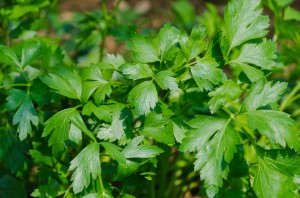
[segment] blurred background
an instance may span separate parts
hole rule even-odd
[[[107,11],[111,12],[117,5],[118,9],[114,14],[116,24],[110,26],[110,31],[106,37],[105,46],[107,53],[125,53],[126,44],[132,33],[137,31],[146,34],[153,32],[160,28],[164,23],[169,22],[176,26],[187,31],[196,25],[201,24],[207,27],[209,35],[212,36],[216,31],[222,27],[223,20],[222,18],[225,5],[228,3],[228,0],[144,0],[106,0]],[[276,39],[281,36],[287,38],[296,37],[287,34],[294,33],[299,30],[299,18],[300,0],[262,0],[265,14],[269,15],[271,20],[269,38]],[[99,13],[103,12],[103,0],[63,0],[55,2],[58,4],[59,19],[57,21],[67,24],[79,22],[82,14],[87,13]],[[66,35],[64,35],[66,38],[70,38]]]
[[[186,1],[166,0],[162,1],[156,0],[124,0],[119,3],[117,12],[115,17],[121,21],[118,31],[114,28],[113,32],[112,30],[113,37],[109,36],[107,37],[106,48],[108,53],[124,53],[124,46],[121,42],[129,39],[131,33],[137,31],[147,33],[160,28],[165,22],[170,22],[185,29],[190,29],[197,24],[204,23],[204,19],[199,16],[208,15],[210,11],[210,16],[211,18],[209,22],[212,25],[218,25],[216,23],[221,20],[218,16],[222,16],[224,8],[228,0],[201,1],[197,0]],[[78,12],[98,12],[102,10],[103,6],[102,2],[99,0],[87,0],[83,1],[79,0],[66,0],[58,2],[60,15],[59,16],[61,22],[74,20],[78,14]],[[107,10],[111,12],[118,3],[118,0],[107,0],[106,2]],[[212,34],[216,29],[210,29]]]

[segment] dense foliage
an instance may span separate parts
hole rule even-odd
[[[0,197],[113,197],[182,197],[188,193],[205,197],[299,197],[300,183],[300,171],[299,106],[296,101],[299,97],[300,84],[298,80],[300,59],[297,55],[300,49],[299,12],[290,6],[292,1],[267,0],[262,2],[274,16],[274,37],[269,39],[270,18],[264,14],[260,0],[230,0],[224,11],[224,17],[219,16],[213,4],[207,4],[208,10],[201,16],[197,16],[189,1],[177,1],[172,5],[174,25],[167,23],[158,31],[131,32],[139,28],[135,21],[139,16],[128,11],[118,11],[120,0],[110,12],[106,7],[106,3],[102,0],[102,10],[78,15],[79,24],[59,24],[56,11],[57,1],[17,1],[1,1],[0,90],[1,97],[0,158]],[[120,43],[129,40],[128,49],[130,53],[104,55],[107,35],[113,35]],[[71,29],[70,40],[61,45],[59,39],[43,35],[43,32],[54,31],[58,36],[63,35]],[[290,71],[287,76],[280,75],[287,67]],[[185,15],[180,8],[190,11]],[[280,46],[280,52],[277,52],[277,41]],[[69,55],[72,50],[76,51],[75,55]]]

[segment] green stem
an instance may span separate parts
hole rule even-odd
[[[103,29],[101,29],[101,32],[102,36],[101,41],[99,45],[99,52],[100,50],[99,55],[99,62],[101,62],[103,58],[105,45],[106,44],[106,40],[108,29],[107,27],[110,22],[110,16],[108,14],[106,2],[106,0],[101,0],[102,4],[102,10],[104,14],[105,22]]]
[[[53,0],[53,2],[51,6],[54,10],[55,7],[56,9],[59,1],[60,0]]]
[[[126,83],[125,82],[117,81],[111,81],[110,83],[114,85],[126,85]]]
[[[26,80],[27,84],[31,84],[29,79],[27,77],[22,69],[20,69],[20,71],[25,80]]]
[[[123,187],[122,189],[119,193],[117,197],[117,198],[121,198],[123,194]]]
[[[162,102],[163,100],[165,102],[168,97],[170,93],[170,90],[168,90],[162,98]]]
[[[189,66],[185,65],[183,66],[178,67],[174,68],[171,68],[172,71],[176,73],[182,70],[187,68]]]
[[[256,147],[256,143],[254,139],[251,135],[252,134],[254,134],[252,132],[248,127],[244,126],[242,126],[236,119],[234,120],[237,125],[240,129],[246,136],[250,141],[251,143],[254,147],[255,149]]]
[[[0,89],[4,88],[15,87],[28,87],[32,85],[30,84],[21,83],[19,84],[8,84],[0,86]]]
[[[294,118],[298,116],[299,114],[300,116],[300,109],[299,109],[294,112],[293,113],[291,116]]]
[[[97,143],[97,141],[94,135],[91,131],[87,130],[83,130],[84,133],[89,137],[96,143]]]
[[[96,143],[97,143],[97,141],[93,133],[93,132],[90,131],[90,130],[85,127],[81,127],[79,123],[78,125],[76,121],[72,121],[72,120],[70,121],[78,128],[82,130],[84,134],[85,134],[90,138]],[[78,106],[74,107],[74,110],[80,107],[82,107],[82,105],[76,105]]]
[[[100,43],[100,49],[99,58],[99,62],[101,62],[103,58],[104,54],[104,50],[106,42],[107,32],[107,24],[106,24],[104,29],[102,31],[102,39]]]
[[[226,112],[239,128],[241,132],[243,132],[250,141],[255,148],[256,144],[254,138],[250,135],[253,134],[248,127],[244,126],[242,126],[236,118],[236,117],[230,110],[225,107],[222,107],[223,111]]]
[[[282,111],[284,111],[287,106],[291,104],[294,100],[293,99],[294,95],[296,95],[296,94],[300,89],[300,82],[298,82],[296,86],[295,88],[294,86],[294,88],[283,101],[280,106],[279,110]]]
[[[102,6],[102,10],[104,13],[105,19],[109,18],[108,17],[107,7],[106,4],[106,0],[101,0]]]
[[[176,175],[174,174],[172,174],[171,178],[168,182],[168,186],[166,188],[165,193],[165,197],[171,197],[171,195],[174,195],[174,191],[175,191],[174,187],[177,188],[174,184],[174,183],[176,179]]]
[[[118,0],[118,1],[114,7],[110,15],[111,16],[113,16],[118,9],[120,4],[123,0]]]
[[[158,174],[159,182],[158,198],[163,198],[167,196],[165,196],[167,185],[167,177],[169,162],[168,160],[170,155],[170,147],[169,147],[165,145],[162,145],[160,146],[165,152],[160,155],[159,158],[159,165],[158,163],[159,170]]]
[[[91,127],[91,130],[93,134],[97,132],[95,131],[98,131],[101,124],[100,122]]]
[[[105,20],[105,24],[104,29],[100,32],[102,32],[102,39],[99,45],[100,49],[99,58],[99,62],[101,62],[103,58],[104,54],[104,50],[106,42],[106,40],[108,33],[108,26],[110,25],[112,17],[118,9],[119,6],[122,1],[123,0],[118,0],[118,1],[114,7],[111,13],[109,14],[107,9],[106,0],[102,0],[102,10],[104,14]]]
[[[105,198],[106,196],[105,187],[104,189],[103,181],[101,175],[102,174],[98,174],[99,184],[100,182],[101,195],[102,193],[102,198]]]
[[[300,98],[300,94],[298,94],[292,98],[291,101],[292,102],[293,102],[299,99]]]
[[[230,118],[234,119],[235,117],[235,116],[230,110],[223,106],[222,109],[223,111],[227,113],[230,117]]]
[[[198,63],[198,61],[194,61],[194,62],[187,63],[184,65],[177,67],[173,68],[175,67],[171,67],[171,70],[175,72],[175,73],[178,72],[183,69],[190,68],[190,67],[196,65],[194,64]]]
[[[11,45],[11,41],[9,35],[8,21],[6,19],[3,23],[2,27],[3,37],[4,38],[3,43],[7,44],[5,45],[9,47]]]
[[[151,181],[150,190],[150,196],[151,198],[155,198],[155,180],[154,177]]]
[[[227,53],[226,54],[225,59],[228,60],[229,53],[230,53],[232,49],[231,45],[228,49]]]
[[[66,198],[72,186],[69,186],[65,192],[63,198]]]
[[[195,61],[191,62],[185,65],[186,67],[190,67],[195,65],[199,62],[198,61]]]

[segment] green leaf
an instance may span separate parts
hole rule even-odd
[[[157,93],[156,88],[152,81],[145,81],[141,83],[133,88],[130,92],[128,96],[128,100],[135,108],[136,113],[138,116],[141,115],[149,113],[151,109],[154,109],[158,101],[158,97]]]
[[[276,64],[274,60],[276,59],[276,47],[277,49],[276,43],[275,43],[270,40],[264,40],[263,42],[256,44],[254,43],[250,43],[244,44],[238,57],[236,60],[239,62],[247,63],[249,64],[253,64],[259,66],[263,69],[267,69],[271,70],[275,65]]]
[[[218,63],[211,59],[203,59],[198,61],[198,62],[195,66],[191,67],[191,72],[194,79],[200,90],[200,91],[207,90],[212,90],[214,85],[218,85],[226,79],[226,76],[221,69],[217,68],[219,66]]]
[[[73,124],[71,122],[69,133],[69,137],[67,138],[77,144],[80,144],[82,140],[82,134],[80,129]]]
[[[39,186],[39,187],[32,192],[31,195],[33,197],[45,198],[58,197],[61,195],[63,195],[65,191],[64,187],[60,185],[57,181],[51,178],[50,178],[48,182],[44,185]]]
[[[101,140],[109,140],[111,142],[115,141],[117,139],[113,136],[112,132],[112,128],[111,125],[107,124],[102,124],[97,133],[97,138]]]
[[[3,45],[0,45],[0,62],[10,65],[11,65],[21,68],[21,63],[19,61],[17,56],[13,50]]]
[[[1,163],[3,164],[3,166],[7,168],[10,172],[10,173],[18,175],[28,171],[28,167],[30,167],[31,161],[29,161],[28,155],[28,151],[25,144],[26,143],[20,142],[18,140],[17,144],[13,144],[13,146],[8,150],[7,154]]]
[[[289,6],[288,7],[284,9],[284,20],[293,20],[300,21],[300,11],[297,10]]]
[[[167,119],[161,114],[159,114],[155,112],[150,112],[152,113],[147,114],[145,118],[144,124],[140,133],[142,135],[148,136],[154,138],[156,141],[164,143],[168,145],[172,145],[176,142],[175,141],[173,133],[173,128],[171,120]]]
[[[176,121],[172,121],[171,124],[173,132],[175,139],[178,143],[182,143],[182,139],[183,140],[185,136],[186,130],[186,129],[182,127],[183,123],[180,123],[184,121],[182,120],[179,122],[175,120]]]
[[[236,65],[242,69],[242,70],[246,75],[251,82],[254,82],[259,80],[265,78],[263,71],[260,70],[252,66],[242,63],[236,63],[232,62],[230,63],[234,66]]]
[[[107,58],[109,63],[116,69],[118,69],[121,65],[125,64],[125,61],[122,55],[119,54],[115,55],[111,54],[107,54]]]
[[[132,120],[132,114],[130,110],[125,106],[121,104],[117,104],[112,107],[113,112],[112,114],[111,131],[111,132],[115,138],[119,140],[126,135],[126,131],[127,133],[129,129],[130,131],[130,127],[133,121]]]
[[[100,196],[100,194],[98,193],[92,193],[88,194],[82,197],[83,198],[99,198]]]
[[[48,46],[44,44],[43,46],[42,44],[42,53],[41,57],[42,61],[42,64],[50,68],[51,67],[55,67],[60,64],[61,64],[62,60],[64,57],[64,55],[61,47],[60,46],[56,46],[53,50],[51,46]]]
[[[15,178],[7,174],[5,175],[3,175],[0,179],[0,197],[3,198],[26,198],[27,196],[25,185],[19,181]]]
[[[38,164],[39,163],[44,164],[48,166],[53,166],[53,160],[52,156],[50,156],[38,150],[31,149],[30,151],[29,149],[29,153],[34,162],[34,163]]]
[[[82,125],[85,126],[79,113],[76,109],[77,108],[69,108],[61,111],[57,113],[45,122],[46,127],[45,125],[44,131],[41,137],[45,137],[51,134],[50,138],[48,142],[49,146],[52,146],[52,150],[54,154],[57,154],[65,148],[65,141],[68,140],[70,132],[71,121],[76,127],[81,129],[86,130]],[[71,137],[73,132],[71,130]]]
[[[137,198],[135,196],[128,194],[123,194],[122,198]]]
[[[129,160],[128,161],[127,159],[125,164],[119,164],[117,168],[116,177],[119,178],[124,178],[129,176],[134,173],[139,169],[140,165],[139,163]]]
[[[155,78],[154,78],[156,82],[162,89],[167,90],[178,90],[178,86],[176,78],[172,77],[176,74],[168,70],[164,70],[166,71],[161,71],[155,74]]]
[[[156,146],[152,145],[148,145],[144,144],[140,145],[144,138],[144,136],[140,136],[133,138],[130,142],[123,150],[123,154],[124,154],[126,158],[152,158],[161,153],[164,152],[163,150]]]
[[[205,26],[196,26],[192,29],[190,37],[190,39],[186,33],[182,33],[181,35],[180,42],[181,51],[182,51],[187,61],[189,61],[198,56],[205,48],[206,47],[205,44],[204,40],[207,35]]]
[[[134,64],[128,63],[121,67],[121,70],[123,74],[127,76],[127,78],[134,80],[142,79],[144,78],[153,77],[153,75],[152,71],[148,65],[144,64],[140,64],[136,63]]]
[[[179,49],[176,45],[179,41],[179,39],[181,35],[181,31],[173,26],[169,23],[166,23],[160,30],[156,39],[157,39],[157,45],[159,48],[159,49],[160,60],[173,60],[175,57],[177,51],[179,51]]]
[[[263,151],[264,150],[258,152],[260,153],[258,162],[258,166],[253,183],[253,188],[257,196],[262,198],[277,197],[286,197],[295,198],[300,197],[296,190],[298,186],[294,182],[294,175],[300,175],[300,170],[299,166],[300,162],[300,157],[297,155],[291,153],[293,152],[287,153],[287,150],[277,150]]]
[[[96,140],[93,133],[87,128],[79,112],[76,110],[73,115],[69,117],[70,120],[74,126],[82,131],[86,135],[94,141],[96,141]],[[79,136],[78,133],[77,136]],[[77,108],[76,106],[75,109]]]
[[[178,22],[180,22],[184,25],[190,25],[194,23],[196,16],[195,7],[188,1],[176,1],[172,3],[172,9],[177,18]]]
[[[109,139],[113,140],[117,139],[119,140],[127,135],[127,133],[130,133],[130,129],[133,121],[132,118],[132,114],[128,107],[127,108],[124,104],[118,103],[110,105],[104,105],[97,107],[91,102],[89,102],[84,106],[83,111],[83,115],[91,116],[92,112],[99,120],[103,120],[108,123],[111,123],[111,125],[106,124],[102,124],[98,132],[97,137],[102,140],[106,140]]]
[[[153,40],[150,38],[145,38],[139,34],[134,34],[131,39],[131,48],[133,51],[133,56],[138,62],[143,63],[147,63],[156,62],[160,60],[157,51],[154,46]]]
[[[110,95],[112,93],[111,84],[106,80],[104,78],[100,69],[100,68],[95,65],[93,65],[81,71],[81,76],[83,81],[83,85],[81,85],[85,88],[82,90],[82,101],[87,102],[91,95],[94,93],[94,97],[96,104],[100,104],[105,98],[105,97]]]
[[[228,165],[232,159],[235,152],[237,152],[236,145],[240,144],[240,140],[238,135],[230,123],[230,119],[228,120],[220,118],[209,116],[200,115],[190,121],[189,121],[188,125],[192,128],[186,134],[186,138],[183,139],[183,142],[180,147],[180,150],[186,152],[197,152],[196,156],[195,167],[195,171],[200,171],[200,175],[202,180],[204,180],[204,184],[208,197],[214,197],[223,183],[222,178],[226,178],[229,170]]]
[[[51,102],[51,98],[49,90],[45,84],[41,83],[41,81],[37,79],[36,78],[33,82],[32,86],[30,86],[30,96],[35,103],[37,103],[40,107],[50,103]]]
[[[1,144],[0,151],[0,160],[4,160],[3,159],[9,150],[13,145],[13,141],[12,136],[10,133],[11,133],[11,131],[3,127],[0,127],[0,146]]]
[[[257,44],[255,43],[247,43],[242,46],[241,51],[238,57],[230,62],[236,63],[238,65],[242,64],[246,64],[250,67],[249,63],[250,64],[255,65],[260,67],[263,69],[271,70],[275,65],[274,59],[277,57],[275,53],[276,53],[276,43],[275,43],[271,41],[264,40],[263,42]],[[241,68],[244,70],[243,65]],[[252,77],[248,77],[249,79]],[[247,74],[245,71],[244,72]]]
[[[287,83],[279,82],[274,83],[270,82],[266,82],[263,78],[261,80],[254,82],[251,87],[242,105],[242,111],[252,111],[264,106],[272,104],[278,102],[281,96],[285,91],[287,87]]]
[[[223,22],[222,18],[221,18],[219,10],[218,5],[213,2],[205,2],[205,10],[201,15],[201,17],[197,18],[197,22],[203,25],[207,28],[207,33],[211,38],[217,32],[220,26]]]
[[[208,103],[209,107],[210,110],[212,114],[216,112],[221,106],[226,104],[237,99],[241,94],[242,92],[238,84],[235,83],[231,80],[226,80],[223,85],[222,85],[213,91],[209,93],[209,96],[212,97]]]
[[[285,7],[290,4],[293,3],[294,0],[273,0],[276,2],[277,6],[281,7]]]
[[[103,121],[104,120],[108,122],[111,122],[111,127],[110,125],[108,129],[107,127],[106,134],[106,135],[101,133],[106,131],[100,130],[97,136],[101,139],[103,139],[103,135],[107,137],[107,133],[111,133],[115,139],[119,140],[124,137],[125,137],[127,132],[130,132],[130,127],[133,121],[132,120],[132,114],[130,110],[124,105],[119,103],[108,106],[109,105],[103,106],[97,108],[101,111],[98,112],[102,114]],[[107,112],[104,112],[108,110],[111,112],[108,112],[109,114],[107,118],[103,118]],[[99,120],[100,119],[102,118],[98,116]]]
[[[27,95],[25,91],[17,89],[10,89],[8,93],[7,102],[6,106],[8,110],[14,110],[18,108],[22,103],[24,98]]]
[[[47,0],[45,1],[38,1],[33,4],[29,4],[29,2],[24,3],[17,4],[12,7],[12,12],[10,14],[9,18],[12,19],[18,19],[27,14],[34,13],[38,13],[39,9],[46,6],[50,4],[51,3]]]
[[[95,143],[91,143],[83,149],[70,163],[69,171],[74,171],[73,175],[72,173],[71,181],[73,181],[72,185],[74,193],[76,194],[82,191],[83,189],[88,187],[90,183],[90,175],[95,180],[97,177],[101,172],[101,167],[99,153],[100,151],[99,144]]]
[[[22,50],[22,54],[21,65],[22,69],[23,69],[32,62],[36,59],[37,59],[39,55],[40,55],[42,50],[40,42],[33,40],[34,41],[29,41],[24,43]]]
[[[257,129],[262,135],[265,135],[272,140],[284,147],[288,146],[296,150],[300,150],[299,132],[297,132],[296,124],[293,119],[291,119],[289,115],[283,112],[270,110],[258,110],[256,111],[252,111],[244,113],[248,120],[249,127],[253,129],[253,130]]]
[[[94,94],[94,97],[96,104],[100,104],[101,102],[105,100],[106,97],[110,96],[110,95],[112,92],[111,84],[110,83],[102,84],[98,83],[100,82],[94,82],[93,84],[91,81],[89,85],[88,85],[84,83],[83,86],[85,86],[85,88],[88,88],[88,86],[95,86],[95,84],[97,84],[96,87],[97,86],[96,90]],[[94,87],[93,88],[94,90]]]
[[[117,161],[119,163],[124,163],[122,164],[126,163],[126,159],[124,155],[120,150],[121,150],[121,148],[117,146],[112,143],[108,142],[102,142],[101,145],[105,148],[106,152],[110,155],[110,157]]]
[[[48,76],[44,76],[40,77],[40,80],[51,88],[55,90],[58,94],[74,99],[81,99],[82,88],[82,84],[81,79],[76,69],[72,69],[60,67],[61,68],[55,68],[55,70],[53,70],[53,73],[49,73]]]
[[[38,126],[39,120],[38,118],[30,96],[27,92],[21,90],[11,89],[9,92],[9,97],[7,98],[8,104],[7,103],[8,108],[12,108],[14,109],[18,107],[19,105],[19,108],[15,114],[13,118],[13,124],[16,125],[18,124],[18,127],[19,137],[21,141],[25,139],[32,131],[31,122],[34,126]]]
[[[112,117],[114,105],[106,105],[98,106],[97,108],[93,102],[89,101],[88,103],[84,105],[82,112],[83,115],[91,116],[93,114],[100,120],[104,120],[106,122],[112,122]]]
[[[228,52],[235,47],[240,45],[246,41],[254,39],[261,38],[267,35],[268,31],[266,30],[269,26],[269,17],[261,15],[263,9],[259,9],[260,0],[253,0],[249,1],[239,0],[231,0],[228,5],[225,9],[224,14],[225,25],[227,33],[227,38],[229,42],[229,47]]]

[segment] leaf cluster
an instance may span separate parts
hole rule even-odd
[[[168,186],[167,178],[172,169],[180,169],[179,162],[185,155],[191,158],[185,162],[194,163],[194,176],[200,176],[199,182],[208,197],[229,196],[235,190],[243,196],[272,197],[299,197],[300,159],[299,126],[288,113],[281,111],[279,104],[288,87],[288,83],[267,80],[276,65],[276,43],[266,38],[269,26],[269,17],[262,15],[261,0],[246,1],[240,0],[231,0],[226,7],[224,14],[224,27],[210,38],[205,26],[197,25],[187,32],[167,23],[156,33],[145,35],[137,33],[132,34],[129,46],[132,57],[126,58],[119,54],[109,54],[98,62],[81,67],[67,64],[63,60],[64,53],[60,48],[41,38],[23,40],[10,46],[0,45],[1,79],[1,94],[6,101],[1,101],[0,156],[0,195],[4,197],[11,195],[11,189],[19,188],[17,197],[26,197],[25,178],[34,179],[35,187],[28,192],[34,197],[136,197],[147,196],[149,191],[143,190],[140,186],[147,185],[151,186],[152,197],[171,197],[175,185],[176,174]],[[173,9],[177,11],[180,4],[175,4]],[[155,188],[163,189],[155,193]]]

